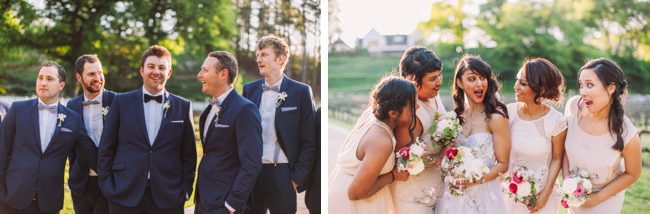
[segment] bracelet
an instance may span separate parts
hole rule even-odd
[[[390,171],[390,173],[392,177],[392,181],[390,182],[391,184],[395,181],[395,177],[393,171]]]

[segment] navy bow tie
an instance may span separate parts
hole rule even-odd
[[[209,101],[210,105],[217,105],[215,106],[220,107],[220,101],[219,103],[218,99],[214,99],[210,98]]]
[[[57,108],[56,104],[55,106],[49,106],[39,102],[38,109],[41,110],[45,110],[49,111],[54,114],[55,112],[56,114],[56,108]]]
[[[279,87],[277,85],[273,86],[270,86],[266,84],[262,84],[262,87],[263,91],[267,91],[269,90],[274,91],[279,93],[280,91]]]
[[[83,100],[82,105],[87,106],[87,105],[100,104],[100,102],[96,100],[91,100],[89,101],[84,101]]]
[[[155,96],[147,95],[149,94],[144,94],[144,102],[147,103],[153,99],[154,100],[159,103],[162,103],[163,97],[162,95]]]

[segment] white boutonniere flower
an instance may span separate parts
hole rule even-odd
[[[105,120],[106,117],[110,108],[109,106],[105,106],[107,107],[103,107],[102,110],[103,119]]]
[[[62,123],[66,117],[66,115],[62,113],[59,113],[57,117],[58,121],[59,121],[58,126],[60,127]]]
[[[217,124],[221,114],[221,107],[217,106],[216,105],[215,116],[215,128]]]
[[[286,99],[289,96],[285,93],[287,92],[283,92],[279,94],[275,105],[275,108],[279,107]]]
[[[164,113],[164,117],[166,117],[166,114],[168,110],[170,107],[170,101],[168,100],[166,100],[162,107],[163,107]]]

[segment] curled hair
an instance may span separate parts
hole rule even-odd
[[[412,111],[411,122],[408,129],[410,138],[415,140],[413,132],[415,129],[415,124],[416,118],[415,111],[417,90],[413,83],[407,80],[392,76],[388,76],[381,79],[379,83],[375,87],[370,94],[371,99],[370,104],[374,117],[381,121],[389,117],[389,111],[394,110],[398,112],[397,117],[398,119],[402,113],[403,108],[410,103],[411,113]]]
[[[85,63],[94,63],[99,61],[99,60],[96,54],[84,54],[77,59],[75,63],[75,72],[80,75],[82,76],[83,75],[84,67]]]
[[[286,59],[284,62],[283,66],[286,66],[290,56],[290,50],[289,46],[285,41],[283,38],[276,37],[276,36],[271,35],[269,36],[265,36],[260,39],[257,44],[257,50],[261,50],[267,47],[271,47],[273,51],[276,55],[276,57],[278,57],[282,55],[286,57]]]
[[[416,46],[410,48],[405,51],[400,61],[399,68],[399,73],[403,78],[413,80],[418,88],[420,88],[422,84],[422,78],[428,73],[439,71],[441,71],[442,67],[442,63],[438,57],[436,56],[434,52],[430,50],[423,47]]]
[[[622,69],[613,61],[603,58],[595,59],[588,62],[579,70],[578,77],[584,70],[591,69],[596,74],[605,88],[612,84],[616,88],[612,95],[612,101],[608,117],[608,127],[611,134],[615,134],[617,139],[615,144],[612,148],[623,152],[624,147],[624,142],[622,137],[624,121],[624,108],[621,99],[622,95],[627,94],[627,82],[625,79]],[[583,102],[581,97],[578,103]],[[580,105],[577,106],[581,109]]]
[[[162,46],[157,45],[153,45],[148,48],[148,49],[143,55],[141,61],[141,68],[144,68],[144,64],[146,60],[149,56],[155,56],[159,58],[162,57],[166,58],[169,62],[168,68],[166,69],[171,69],[172,63],[172,58],[171,54],[168,49]]]
[[[488,83],[485,96],[482,102],[484,105],[484,110],[487,122],[491,118],[491,114],[495,113],[500,114],[508,119],[507,106],[496,97],[499,89],[498,83],[492,73],[490,66],[479,57],[471,55],[465,55],[460,60],[455,71],[454,83],[452,89],[452,94],[454,101],[454,110],[456,113],[461,125],[465,122],[465,118],[461,116],[465,109],[465,97],[464,90],[459,87],[456,80],[462,81],[462,76],[467,72],[473,72],[487,79]]]
[[[61,82],[65,82],[66,78],[66,72],[64,68],[60,65],[54,61],[53,61],[48,60],[41,63],[41,68],[40,66],[39,71],[44,67],[52,67],[57,69],[57,71],[59,78],[59,83]]]
[[[561,100],[565,89],[565,82],[564,78],[557,67],[547,59],[541,58],[536,58],[534,59],[525,61],[522,69],[526,75],[526,82],[535,94],[534,101],[535,104],[539,104],[537,99],[541,98],[556,102]]]

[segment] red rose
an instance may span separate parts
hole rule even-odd
[[[518,186],[514,183],[512,183],[509,185],[509,189],[511,193],[516,194],[517,190],[518,190]]]
[[[400,148],[399,153],[403,156],[404,156],[405,159],[409,159],[410,157],[410,149],[409,147],[405,147],[401,149]]]
[[[515,172],[513,176],[513,180],[516,184],[520,184],[523,180],[523,176],[519,176],[518,173],[519,172]]]
[[[561,200],[561,203],[564,208],[567,209],[569,208],[569,206],[565,200]]]
[[[451,160],[455,158],[458,152],[458,149],[454,148],[447,150],[446,155],[446,156]]]

